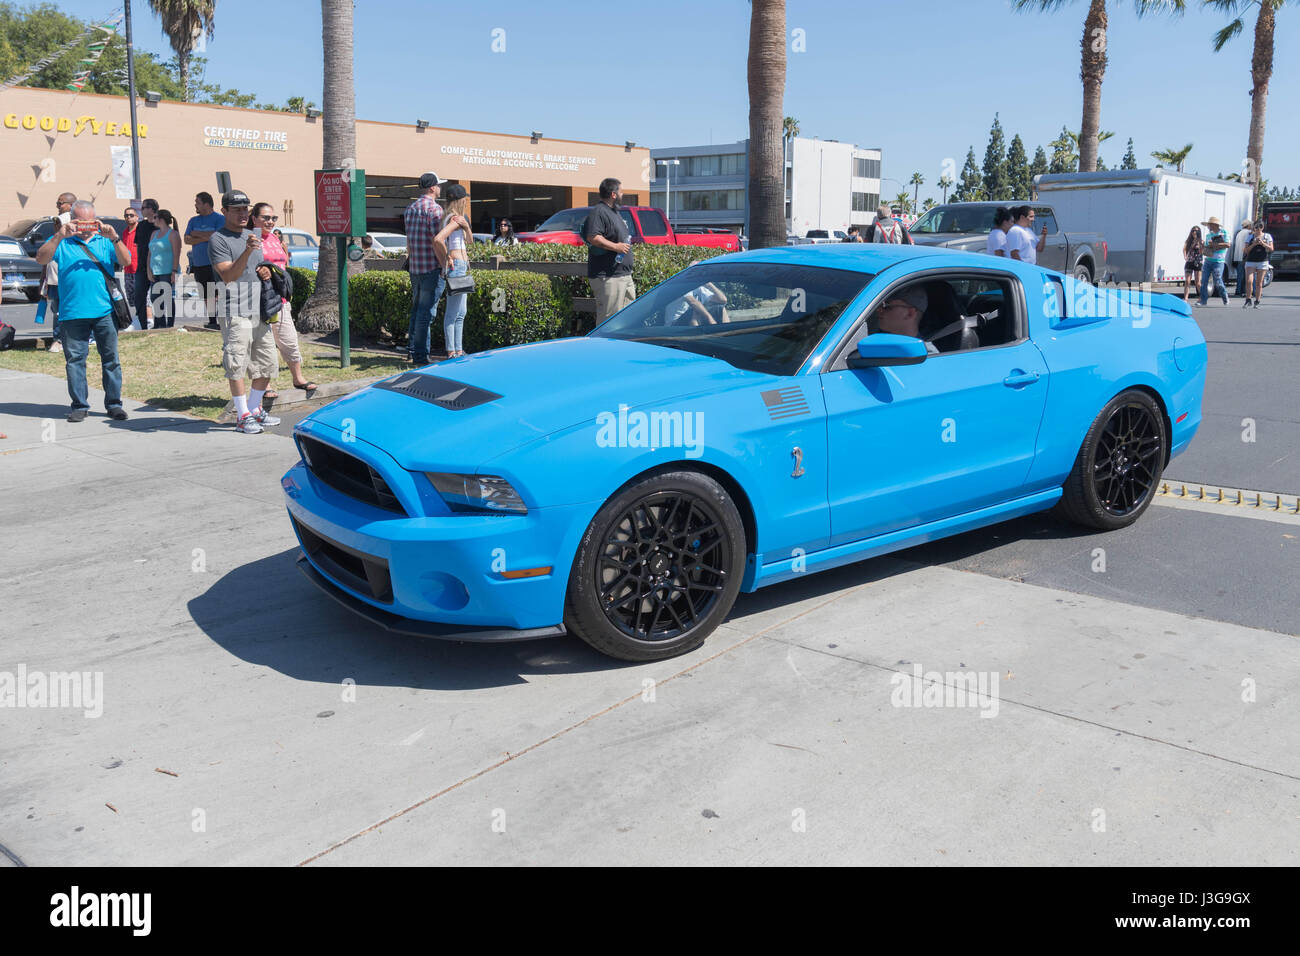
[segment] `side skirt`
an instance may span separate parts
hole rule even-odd
[[[745,592],[791,579],[807,573],[822,571],[911,547],[978,528],[1051,508],[1062,497],[1062,489],[1057,487],[976,511],[864,539],[796,557],[792,556],[759,565],[756,555],[750,554],[741,590]],[[795,569],[796,562],[800,562],[800,570]]]

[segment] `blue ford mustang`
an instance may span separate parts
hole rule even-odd
[[[720,257],[693,266],[644,294],[586,337],[536,343],[473,355],[400,374],[320,409],[294,429],[301,459],[281,481],[307,575],[344,605],[389,629],[461,640],[505,640],[574,633],[606,654],[629,660],[655,660],[697,648],[729,612],[738,593],[1055,506],[1065,518],[1099,529],[1124,528],[1147,509],[1167,461],[1186,447],[1200,424],[1206,344],[1185,303],[1177,297],[1105,290],[1020,262],[921,247],[842,245],[769,249]]]

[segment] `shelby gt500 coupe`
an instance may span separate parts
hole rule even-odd
[[[320,409],[294,429],[301,460],[281,480],[306,574],[333,597],[385,628],[462,640],[505,640],[574,633],[608,655],[630,660],[659,659],[697,648],[730,611],[738,593],[1048,508],[1095,529],[1124,528],[1148,508],[1168,460],[1186,448],[1201,421],[1207,346],[1182,299],[1106,289],[1017,261],[917,246],[835,245],[767,249],[709,259],[652,288],[587,336],[504,348],[402,373]]]

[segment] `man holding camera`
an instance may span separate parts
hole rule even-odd
[[[122,375],[117,350],[117,329],[112,314],[112,302],[104,269],[111,275],[115,269],[129,265],[131,253],[111,225],[98,221],[92,202],[81,200],[72,204],[70,220],[61,224],[52,237],[36,251],[36,261],[42,265],[55,262],[59,276],[59,334],[62,341],[69,394],[72,400],[72,409],[66,420],[76,423],[85,420],[89,408],[86,368],[90,337],[93,332],[100,359],[106,410],[110,418],[123,421],[128,417],[121,404]]]

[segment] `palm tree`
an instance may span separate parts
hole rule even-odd
[[[799,122],[795,117],[785,116],[782,123],[783,131],[783,139],[789,140],[796,138],[800,135],[800,127]]]
[[[1098,153],[1095,161],[1100,165],[1101,159],[1099,153],[1100,144],[1113,137],[1116,134],[1112,131],[1098,130],[1097,137]],[[1068,135],[1073,143],[1076,151],[1079,149],[1081,132],[1077,131],[1067,131]]]
[[[912,205],[912,198],[908,196],[906,192],[902,191],[895,196],[891,205],[899,207],[900,213],[906,214],[911,211]]]
[[[783,136],[785,131],[782,109],[786,72],[786,21],[784,0],[752,0],[747,69],[749,104],[749,141],[750,249],[785,245]]]
[[[296,96],[287,98],[286,104],[283,108],[284,111],[302,114],[305,114],[308,109],[314,109],[316,104],[312,101],[307,100],[305,97]]]
[[[1107,63],[1106,55],[1108,18],[1105,0],[1089,0],[1089,9],[1085,18],[1081,47],[1081,77],[1083,85],[1083,102],[1079,148],[1079,171],[1095,171],[1097,160],[1101,89]],[[1186,0],[1133,0],[1138,16],[1155,11],[1183,12]],[[1055,12],[1071,0],[1013,0],[1014,9],[1021,11],[1032,9],[1048,12]]]
[[[1217,53],[1234,37],[1243,31],[1245,17],[1252,5],[1259,8],[1256,18],[1251,66],[1251,117],[1248,137],[1246,178],[1255,188],[1257,205],[1264,143],[1268,89],[1273,69],[1275,20],[1277,11],[1285,5],[1288,0],[1203,0],[1203,4],[1234,16],[1231,22],[1215,34],[1212,46]]]
[[[209,39],[213,37],[216,0],[148,0],[150,8],[160,18],[162,29],[177,56],[180,84],[186,101],[190,101],[190,56],[204,33]]]
[[[914,191],[913,204],[914,208],[919,206],[919,186],[924,184],[925,180],[920,172],[914,172],[908,183],[914,186]]]
[[[1193,143],[1188,143],[1181,149],[1168,148],[1152,152],[1151,155],[1161,163],[1175,166],[1178,173],[1183,171],[1185,161],[1193,147]]]
[[[947,203],[947,192],[954,184],[954,180],[946,174],[939,179],[937,184],[941,189],[943,193],[943,202]]]
[[[323,136],[323,168],[356,168],[355,97],[353,61],[353,0],[321,0],[324,71],[322,132]],[[338,328],[338,285],[336,240],[327,237],[321,239],[317,280],[314,292],[304,305],[301,316],[294,318],[302,331],[332,331]]]

